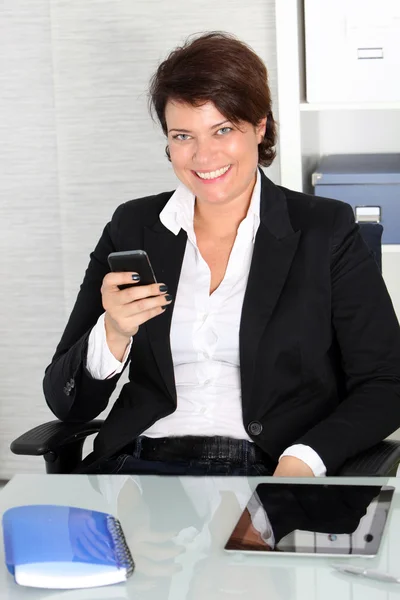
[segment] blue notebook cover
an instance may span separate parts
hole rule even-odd
[[[6,565],[10,573],[14,575],[16,582],[22,585],[60,589],[106,585],[126,580],[133,572],[134,564],[119,521],[110,514],[80,508],[52,505],[28,505],[11,508],[3,514],[3,529]]]

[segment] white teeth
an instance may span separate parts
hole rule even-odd
[[[196,173],[200,178],[205,179],[213,179],[219,177],[225,173],[227,172],[231,165],[228,165],[218,170],[206,173],[202,172],[204,173],[196,172]]]

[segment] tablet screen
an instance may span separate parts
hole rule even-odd
[[[374,556],[378,551],[380,545],[393,495],[394,488],[375,485],[325,485],[281,483],[266,483],[258,485],[227,542],[225,550],[316,555],[344,555]]]

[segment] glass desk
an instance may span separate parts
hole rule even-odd
[[[5,568],[3,547],[1,543],[0,599],[83,600],[87,599],[212,600],[238,599],[255,600],[400,600],[400,584],[377,582],[337,572],[330,565],[335,559],[323,557],[289,556],[227,553],[223,548],[251,495],[258,483],[277,482],[275,478],[186,477],[45,475],[16,475],[0,492],[0,512],[20,504],[65,504],[113,513],[120,519],[136,565],[135,573],[126,583],[83,590],[45,590],[18,586]],[[393,478],[327,478],[300,480],[311,485],[338,484],[366,485],[371,484],[390,485],[396,488],[384,538],[378,555],[374,558],[358,558],[340,559],[346,563],[386,571],[400,577],[400,480]],[[280,482],[301,481],[281,478]]]

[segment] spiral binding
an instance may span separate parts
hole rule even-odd
[[[118,566],[118,568],[122,568],[126,569],[126,579],[132,575],[135,565],[122,528],[120,521],[111,515],[107,515],[107,527],[113,540],[114,547]]]

